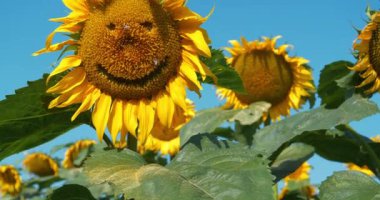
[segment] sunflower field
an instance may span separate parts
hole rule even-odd
[[[209,29],[205,24],[219,20],[213,15],[239,15],[218,11],[218,4],[227,4],[232,11],[240,3],[209,1],[206,7],[199,0],[71,0],[51,1],[43,2],[50,6],[62,6],[66,15],[51,18],[50,29],[43,37],[35,37],[40,47],[32,52],[34,61],[49,55],[57,62],[41,64],[52,67],[48,71],[0,100],[0,199],[9,200],[162,200],[233,200],[380,200],[380,134],[372,137],[356,128],[363,120],[378,117],[380,110],[376,99],[380,90],[380,11],[369,7],[363,12],[365,24],[361,28],[345,27],[357,32],[349,44],[350,48],[347,52],[352,60],[342,59],[330,55],[334,44],[316,52],[329,54],[330,61],[316,68],[302,51],[295,53],[296,47],[287,42],[287,35],[261,35],[254,38],[239,35],[217,48],[214,36],[229,30],[229,25],[237,22],[226,21],[224,27]],[[313,169],[327,167],[331,164],[341,166],[341,170],[335,170],[318,182],[312,179]],[[72,131],[85,126],[88,138],[73,136]],[[309,33],[306,25],[296,24],[291,31]],[[30,21],[22,34],[33,33],[33,25]],[[270,14],[279,21],[288,17],[281,14]],[[201,13],[188,4],[203,5]],[[306,8],[301,13],[318,13]],[[9,17],[9,31],[15,18]],[[251,0],[257,7],[267,5]],[[333,38],[333,30],[323,30]],[[266,23],[271,20],[262,17],[261,22]],[[243,16],[257,16],[241,12]],[[203,106],[199,106],[200,99],[204,99]],[[209,93],[218,99],[214,102]],[[262,12],[258,8],[252,12]]]

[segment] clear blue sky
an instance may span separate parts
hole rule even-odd
[[[375,8],[380,8],[380,2],[375,0],[322,0],[316,1],[289,0],[188,0],[191,8],[205,16],[215,3],[215,11],[208,21],[204,26],[208,31],[214,47],[221,48],[229,45],[227,40],[238,39],[243,36],[251,40],[264,36],[273,36],[280,35],[284,37],[278,42],[291,44],[295,46],[290,54],[304,57],[310,60],[310,64],[314,70],[314,78],[318,83],[319,73],[324,65],[337,60],[347,60],[355,62],[351,54],[351,45],[356,36],[354,26],[361,28],[365,25],[365,9],[368,4]],[[27,80],[34,80],[40,78],[42,73],[47,73],[51,71],[51,65],[55,63],[58,55],[54,54],[32,57],[33,52],[43,47],[46,36],[58,25],[47,20],[53,17],[60,17],[68,14],[69,10],[63,6],[60,0],[13,0],[2,2],[2,10],[0,14],[2,25],[0,36],[2,40],[0,46],[0,99],[4,98],[6,94],[11,94],[17,88],[25,86]],[[72,141],[82,138],[90,137],[95,139],[95,134],[92,129],[85,127],[80,127],[46,145],[40,146],[27,152],[42,151],[48,151],[50,147],[58,143]],[[335,170],[343,169],[342,165],[325,161],[316,157],[310,161],[314,168],[312,172],[312,182],[318,183]],[[212,87],[206,86],[201,100],[194,93],[189,96],[195,101],[198,110],[222,104],[218,100]],[[380,135],[379,126],[380,116],[379,115],[352,124],[358,131],[368,136]],[[22,158],[23,153],[4,160],[0,164],[15,163]],[[378,94],[372,99],[380,105],[380,99]]]

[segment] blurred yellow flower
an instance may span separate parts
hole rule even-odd
[[[197,92],[202,89],[196,73],[200,74],[202,79],[212,75],[208,68],[201,62],[198,56],[212,56],[208,44],[210,42],[206,31],[199,26],[207,20],[185,6],[185,0],[63,0],[64,4],[73,11],[67,17],[50,19],[62,24],[48,36],[45,49],[37,51],[34,55],[61,50],[69,47],[75,50],[73,55],[66,56],[51,73],[48,79],[63,72],[68,72],[57,84],[48,89],[48,93],[59,94],[57,98],[51,101],[49,108],[58,107],[64,107],[74,104],[81,104],[71,119],[74,120],[81,113],[88,110],[92,110],[92,122],[101,141],[107,125],[115,145],[119,134],[120,142],[124,143],[128,133],[137,138],[139,145],[148,150],[158,145],[144,145],[151,136],[163,141],[168,140],[165,134],[150,135],[155,126],[176,130],[184,124],[175,123],[177,117],[185,118],[184,114],[188,112],[186,102],[186,87]],[[54,35],[61,32],[72,34],[72,39],[56,44],[52,44]]]
[[[18,172],[14,167],[9,165],[4,165],[6,166],[0,166],[0,190],[2,195],[7,195],[7,194],[15,196],[16,195],[21,192],[22,181],[20,176]]]
[[[26,156],[23,162],[23,164],[27,171],[41,177],[47,176],[58,175],[59,169],[58,164],[49,156],[45,154],[41,153],[34,153]]]
[[[63,167],[68,169],[70,168],[74,168],[76,167],[74,163],[74,162],[78,157],[81,151],[90,147],[96,143],[94,140],[82,140],[78,141],[69,147],[66,151],[64,159],[62,163],[62,165]]]
[[[290,108],[299,109],[304,102],[303,97],[308,97],[315,88],[312,82],[312,72],[304,66],[309,61],[300,57],[290,57],[287,52],[289,45],[282,45],[276,49],[276,43],[280,36],[271,39],[264,37],[262,41],[257,40],[249,42],[244,38],[242,38],[242,44],[235,40],[230,41],[233,47],[225,48],[233,56],[227,60],[241,77],[244,86],[248,94],[240,94],[228,89],[222,88],[218,88],[217,93],[222,98],[226,98],[225,108],[231,108],[238,109],[247,107],[251,103],[259,101],[265,101],[271,103],[271,107],[264,117],[265,118],[269,115],[270,119],[278,120],[281,115],[286,116],[290,114]]]
[[[370,16],[370,20],[368,24],[363,29],[355,40],[353,45],[353,49],[358,53],[358,61],[355,66],[349,69],[359,72],[361,77],[364,79],[362,83],[356,87],[370,86],[370,88],[364,92],[370,94],[380,91],[380,31],[379,27],[380,23],[380,12],[376,11]]]

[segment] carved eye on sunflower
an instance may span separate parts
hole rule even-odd
[[[364,79],[362,83],[356,87],[363,87],[368,85],[370,88],[364,92],[367,94],[371,94],[380,91],[380,12],[377,11],[370,16],[370,21],[360,33],[354,42],[353,48],[358,54],[358,61],[355,66],[349,69],[359,72],[361,77]]]
[[[107,125],[114,143],[121,132],[121,143],[125,141],[128,133],[137,138],[140,146],[144,146],[152,130],[156,126],[177,130],[181,123],[174,123],[176,117],[184,118],[188,108],[186,101],[186,87],[197,92],[202,88],[197,78],[196,71],[204,78],[211,73],[205,65],[199,60],[198,55],[210,56],[207,32],[199,26],[207,20],[184,6],[185,0],[75,0],[64,0],[65,5],[73,11],[67,17],[51,19],[62,24],[48,36],[45,48],[35,53],[35,55],[60,50],[67,46],[77,46],[76,54],[65,57],[50,75],[50,77],[66,71],[68,72],[57,84],[47,90],[48,92],[60,95],[51,102],[49,107],[64,107],[74,104],[81,104],[72,118],[72,121],[82,112],[92,109],[92,120],[100,140],[101,140]],[[79,35],[78,39],[72,39],[52,45],[52,39],[57,32],[66,32]]]
[[[264,37],[262,41],[257,40],[249,42],[243,37],[241,45],[237,40],[230,41],[233,46],[225,49],[231,53],[232,57],[227,60],[240,76],[248,94],[240,94],[224,88],[218,88],[217,93],[222,98],[226,98],[225,108],[230,108],[239,109],[247,107],[251,103],[259,101],[265,101],[271,103],[271,107],[268,112],[264,116],[264,118],[269,117],[275,120],[279,119],[281,115],[290,115],[290,108],[299,109],[304,102],[303,97],[308,97],[315,88],[312,82],[312,76],[311,71],[304,66],[308,61],[300,57],[290,57],[287,52],[288,45],[282,45],[276,49],[276,40],[281,37],[276,37],[272,39]]]

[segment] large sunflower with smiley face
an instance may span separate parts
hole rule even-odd
[[[207,20],[184,6],[186,0],[63,0],[63,3],[73,11],[67,17],[51,19],[62,24],[48,36],[45,48],[38,51],[33,55],[62,50],[74,50],[74,54],[64,57],[48,78],[64,72],[68,73],[56,84],[47,90],[59,96],[50,102],[49,108],[58,107],[64,107],[74,104],[81,104],[71,119],[74,120],[82,112],[92,109],[92,120],[100,141],[107,127],[111,134],[113,141],[117,140],[119,133],[121,133],[121,140],[125,140],[128,133],[137,138],[140,145],[144,145],[155,124],[167,128],[176,130],[182,125],[174,122],[176,116],[185,114],[188,108],[186,101],[186,87],[197,92],[202,88],[197,78],[197,72],[204,79],[210,72],[206,66],[199,60],[198,55],[210,56],[207,32],[199,26]],[[72,39],[52,45],[54,35],[61,32],[70,34]]]

